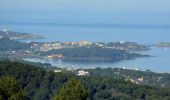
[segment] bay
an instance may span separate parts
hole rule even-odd
[[[156,44],[160,42],[170,42],[170,16],[144,16],[146,15],[141,16],[117,15],[111,14],[107,15],[99,14],[95,15],[95,14],[90,15],[72,14],[56,14],[32,15],[22,14],[20,15],[16,15],[12,19],[10,15],[3,16],[7,18],[4,20],[0,20],[0,28],[6,28],[13,31],[30,33],[37,34],[44,36],[47,39],[33,40],[25,40],[28,41],[49,42],[60,41],[64,42],[69,41],[80,41],[84,40],[96,42],[110,42],[125,41],[136,42],[142,44],[149,45]],[[89,62],[83,61],[77,62],[71,61],[53,60],[47,61],[39,59],[27,59],[25,60],[41,62],[46,62],[50,63],[55,66],[64,67],[72,66],[80,68],[94,68],[99,67],[103,68],[110,67],[118,67],[135,68],[144,70],[148,69],[157,72],[170,72],[170,48],[164,48],[152,47],[152,50],[139,53],[149,54],[155,57],[143,58],[139,58],[132,60],[128,60],[117,62],[112,63],[104,62]]]
[[[140,58],[139,58],[131,60],[127,60],[116,62],[105,62],[99,61],[101,62],[90,61],[92,62],[86,61],[65,61],[60,59],[52,60],[48,60],[38,59],[28,58],[24,60],[29,61],[45,63],[49,63],[53,65],[54,66],[62,68],[70,67],[81,68],[99,68],[97,67],[104,68],[109,68],[107,67],[114,68],[124,68],[137,70],[141,70],[145,71],[146,70],[150,70],[156,72],[163,73],[161,72],[166,72],[170,73],[170,60],[169,62],[170,56],[170,48],[164,48],[156,47],[152,47],[152,50],[147,51],[143,52],[139,52],[139,53],[144,54],[148,54],[153,56],[154,57]]]

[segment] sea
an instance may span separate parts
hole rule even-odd
[[[59,41],[65,42],[72,41],[81,41],[83,40],[95,42],[112,42],[123,41],[136,42],[140,44],[149,45],[157,44],[161,42],[170,42],[170,16],[153,15],[130,15],[108,14],[72,14],[20,14],[12,17],[8,14],[3,16],[0,21],[0,29],[5,28],[12,31],[27,33],[37,34],[46,37],[46,39],[24,40],[27,41],[50,42]],[[50,60],[35,59],[29,58],[25,60],[31,61],[51,63],[52,65],[63,68],[71,66],[78,68],[94,68],[98,67],[105,68],[110,67],[129,68],[133,69],[150,70],[156,72],[164,73],[165,72],[170,73],[170,48],[166,47],[167,48],[159,47],[153,47],[152,45],[151,50],[138,52],[142,54],[148,54],[154,57],[140,58],[131,60],[127,60],[116,62],[104,62],[74,61]]]

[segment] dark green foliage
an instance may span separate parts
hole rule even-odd
[[[124,78],[115,78],[108,76],[90,76],[78,77],[72,74],[65,72],[67,73],[57,73],[27,64],[16,62],[2,61],[4,62],[0,62],[0,76],[7,76],[13,77],[18,80],[19,83],[21,88],[26,92],[27,96],[28,97],[34,100],[48,100],[52,99],[52,97],[58,93],[57,97],[58,95],[60,98],[60,94],[65,94],[69,92],[70,91],[75,91],[76,94],[72,93],[77,97],[86,97],[86,90],[88,93],[89,99],[92,100],[169,100],[170,98],[170,89],[168,88],[156,88],[156,87],[140,85],[134,84],[128,81],[125,81]],[[80,96],[79,91],[83,91],[81,96]],[[11,97],[17,97],[17,93],[16,95]],[[68,95],[72,97],[72,94]],[[71,78],[76,78],[76,81],[75,79]],[[75,88],[78,87],[79,89]]]
[[[168,100],[165,98],[170,98],[170,94],[169,89],[162,89],[149,86],[137,85],[130,82],[123,81],[125,80],[123,79],[112,78],[106,77],[85,77],[82,80],[86,86],[84,87],[87,87],[90,94],[90,99],[93,100],[148,100],[148,98],[153,98],[150,100],[154,100],[158,98],[161,98],[161,100]],[[162,95],[163,94],[165,95]]]
[[[26,99],[26,95],[24,93],[20,88],[18,83],[17,80],[14,79],[14,78],[7,76],[1,76],[0,79],[0,100],[25,100]]]
[[[154,86],[159,87],[170,87],[170,74],[166,73],[156,73],[149,71],[143,71],[131,70],[119,68],[103,68],[105,69],[99,68],[95,68],[97,69],[87,69],[87,71],[92,75],[90,76],[97,77],[95,76],[109,77],[124,78],[130,78],[136,80],[139,78],[143,77],[143,81],[139,83],[141,84]]]
[[[71,79],[63,85],[56,96],[54,96],[53,100],[86,100],[88,98],[88,94],[86,90],[84,88],[80,81],[74,78]]]
[[[138,57],[146,57],[144,56],[139,54],[133,53],[129,53],[125,51],[121,50],[105,48],[93,47],[77,47],[73,48],[66,48],[54,50],[49,51],[45,52],[41,52],[39,53],[43,56],[54,54],[62,54],[65,58],[65,59],[69,60],[73,59],[71,60],[78,60],[82,59],[87,60],[99,60],[114,61],[126,59],[132,59]]]
[[[19,84],[21,84],[21,88],[22,88],[26,91],[28,95],[26,95],[30,98],[38,100],[43,100],[41,99],[49,100],[49,99],[53,93],[55,93],[62,84],[67,81],[69,77],[73,77],[72,76],[71,74],[56,74],[53,72],[44,70],[43,68],[36,67],[28,64],[18,63],[20,62],[16,62],[2,61],[4,62],[0,62],[0,75],[8,75],[12,77],[13,77],[19,81]]]

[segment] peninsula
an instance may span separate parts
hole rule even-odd
[[[17,32],[11,31],[7,29],[4,29],[0,30],[0,38],[4,38],[2,37],[7,38],[8,38],[12,40],[16,40],[25,39],[43,39],[44,37],[40,35],[38,35],[27,33]]]

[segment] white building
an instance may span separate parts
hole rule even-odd
[[[53,71],[56,73],[61,73],[63,71],[61,69],[57,69]]]
[[[80,76],[84,76],[89,75],[89,72],[82,70],[78,71],[78,74],[76,75]]]

